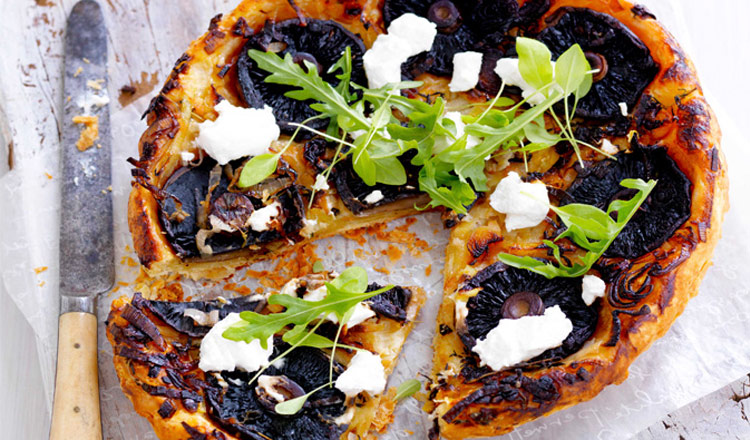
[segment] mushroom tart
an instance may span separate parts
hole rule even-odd
[[[113,347],[115,368],[123,389],[138,412],[149,420],[160,439],[206,438],[211,439],[301,439],[332,440],[367,437],[383,431],[392,419],[396,393],[385,389],[387,377],[395,366],[400,349],[412,327],[425,297],[420,289],[394,286],[359,304],[366,313],[356,312],[343,328],[335,351],[320,342],[336,334],[337,326],[327,318],[319,321],[307,344],[288,338],[283,331],[269,337],[265,349],[258,340],[247,342],[227,339],[224,333],[227,328],[241,324],[245,313],[259,312],[274,317],[271,296],[258,295],[205,301],[173,302],[146,299],[138,292],[131,298],[122,297],[113,303],[107,322],[107,336]],[[278,295],[312,299],[330,278],[325,274],[313,274],[290,281]],[[367,292],[383,291],[376,285],[369,285]]]
[[[441,212],[450,236],[445,258],[444,298],[437,317],[433,367],[425,409],[433,419],[432,437],[451,439],[501,435],[521,424],[594,397],[606,386],[624,381],[631,362],[667,330],[697,291],[719,237],[727,202],[728,182],[718,123],[704,97],[694,67],[675,40],[646,8],[621,0],[403,0],[343,2],[247,0],[226,16],[217,16],[181,58],[145,114],[149,127],[141,139],[128,211],[130,229],[141,264],[153,276],[177,273],[191,277],[222,277],[251,262],[266,259],[310,241],[431,209]],[[248,404],[262,412],[315,386],[277,365],[262,385],[238,373],[196,376],[213,390],[203,395],[207,424],[189,425],[202,434],[256,438],[246,432],[264,431],[272,438],[286,438],[280,422],[238,417]],[[315,414],[313,425],[300,419],[289,425],[336,437],[348,431],[336,422],[344,408],[336,391],[306,399],[304,414]],[[127,335],[136,345],[169,349],[151,337],[157,327],[180,321],[179,339],[206,329],[176,312],[157,312],[154,305],[142,314],[163,320],[138,331],[110,328],[111,337]],[[402,319],[406,300],[395,290],[366,306],[380,319]],[[151,419],[159,435],[170,422],[156,416],[158,408],[127,367],[118,367],[126,390],[136,389],[151,406],[140,412]],[[337,358],[329,366],[329,382],[350,360]],[[159,354],[165,363],[187,355],[175,348],[174,355]],[[313,369],[323,353],[305,350]],[[120,302],[112,316],[122,316],[126,302]],[[221,387],[238,379],[242,388]]]

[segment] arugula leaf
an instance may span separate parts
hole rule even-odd
[[[416,379],[411,379],[405,381],[398,386],[395,398],[396,401],[400,401],[406,398],[410,397],[416,393],[421,390],[422,386],[421,382]]]
[[[657,184],[654,180],[646,182],[640,179],[626,179],[619,183],[623,187],[638,191],[630,200],[616,200],[611,202],[606,212],[593,206],[582,204],[571,204],[561,207],[551,207],[568,228],[554,240],[568,238],[587,252],[579,261],[568,265],[561,255],[559,245],[545,239],[544,244],[552,249],[557,265],[527,256],[522,257],[503,253],[497,256],[499,260],[508,265],[540,274],[550,279],[556,277],[578,277],[586,274],[605,252],[627,225]]]
[[[361,302],[393,288],[392,285],[367,293],[367,273],[363,268],[353,267],[342,272],[341,276],[326,284],[328,295],[320,301],[308,301],[288,295],[280,294],[271,295],[268,300],[268,304],[277,304],[287,308],[284,312],[265,315],[249,311],[242,312],[240,315],[243,321],[227,329],[223,334],[226,339],[249,342],[255,339],[259,339],[263,348],[267,348],[267,342],[268,338],[290,325],[301,325],[305,326],[322,316],[327,316],[331,313],[335,314],[340,322],[348,311]]]

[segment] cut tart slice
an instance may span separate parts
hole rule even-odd
[[[589,142],[601,142],[603,154],[590,150],[582,151],[583,168],[569,148],[549,150],[489,176],[491,190],[451,232],[451,240],[446,251],[444,298],[438,317],[430,400],[426,408],[434,417],[433,437],[456,439],[500,435],[537,418],[593,398],[606,386],[624,381],[630,364],[667,330],[697,292],[720,234],[720,226],[727,208],[727,175],[719,143],[719,125],[700,91],[693,66],[668,33],[644,9],[616,1],[554,1],[539,25],[539,38],[549,43],[555,59],[555,44],[568,46],[570,37],[587,51],[603,44],[607,51],[587,53],[587,57],[609,65],[609,73],[594,81],[592,90],[578,108],[584,118],[610,117],[621,122],[578,125],[579,139],[595,134]],[[579,231],[591,241],[595,225],[615,223],[628,202],[641,195],[626,179],[641,179],[655,184],[627,222],[599,253],[586,252],[577,240]],[[523,224],[534,209],[519,211],[507,206],[514,190],[531,194],[535,185],[546,187],[552,209],[534,222]],[[618,71],[621,66],[637,62],[640,70],[626,79]],[[644,83],[641,72],[656,69]],[[613,110],[622,107],[625,119]]]
[[[257,339],[249,343],[227,339],[221,334],[229,327],[242,324],[241,313],[251,311],[266,313],[278,306],[268,305],[263,295],[190,302],[172,302],[149,300],[137,293],[130,299],[123,297],[114,302],[107,322],[107,336],[113,347],[115,368],[122,387],[137,412],[149,420],[160,439],[208,438],[213,439],[332,439],[369,438],[392,422],[395,389],[385,391],[386,379],[395,366],[398,355],[425,298],[423,290],[414,288],[394,287],[359,304],[340,337],[333,362],[330,348],[321,348],[321,340],[334,339],[338,326],[323,319],[307,345],[284,337],[283,332],[270,337],[265,349]],[[329,279],[323,273],[292,280],[280,294],[316,301]],[[299,408],[285,411],[276,405],[311,393]],[[380,286],[370,285],[367,292],[377,291]]]

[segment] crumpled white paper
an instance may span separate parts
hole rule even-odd
[[[692,301],[670,331],[632,365],[629,378],[622,385],[610,387],[593,400],[523,426],[502,439],[548,438],[561,439],[627,439],[672,411],[719,388],[747,373],[750,362],[750,347],[745,340],[750,331],[750,304],[746,300],[750,289],[742,277],[742,262],[750,261],[750,239],[744,227],[750,208],[750,199],[744,194],[750,185],[749,176],[741,171],[750,161],[740,131],[713,101],[724,131],[723,147],[730,165],[732,207],[724,225],[724,235],[698,297]],[[0,60],[0,136],[15,144],[14,169],[0,179],[0,272],[2,283],[35,331],[43,379],[49,402],[53,391],[58,301],[57,288],[57,266],[59,211],[57,115],[52,113],[62,102],[59,72],[35,76],[39,89],[10,93],[15,78],[28,77],[21,74],[27,51],[34,50],[32,41],[9,49]],[[363,261],[356,258],[352,251],[360,245],[340,237],[318,242],[317,251],[326,267],[341,270],[349,260],[369,268],[388,267],[389,276],[370,269],[371,280],[424,287],[430,293],[419,322],[405,346],[390,385],[430,372],[432,334],[442,289],[442,261],[447,232],[442,229],[437,215],[427,214],[410,229],[435,246],[420,257],[405,256],[394,264],[380,254],[387,244],[370,238],[366,247],[374,250]],[[124,159],[136,155],[137,140],[145,126],[139,118],[148,101],[145,97],[112,115],[113,155],[113,186],[117,282],[130,283],[138,272],[122,258],[134,257],[126,223],[126,203],[130,185],[130,167]],[[102,417],[106,439],[156,439],[146,420],[137,415],[121,390],[112,366],[112,352],[100,323],[100,374]],[[398,407],[395,423],[383,438],[425,438],[431,423],[418,401],[410,398]],[[689,52],[688,34],[683,23],[679,2],[654,0],[645,2],[674,33]],[[103,323],[112,299],[133,292],[126,286],[101,297],[98,316]],[[13,9],[4,4],[0,12],[11,14],[17,23],[28,21],[24,8]],[[47,54],[60,55],[60,42],[46,35],[43,44]],[[187,293],[198,293],[196,286],[186,285]],[[33,269],[45,266],[49,269],[37,274]],[[270,263],[262,263],[253,269],[269,267]],[[110,83],[111,94],[120,84]],[[210,290],[215,294],[222,286],[213,286]],[[203,30],[196,26],[194,36]]]

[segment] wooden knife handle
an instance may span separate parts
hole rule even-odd
[[[56,380],[50,440],[102,440],[99,398],[97,355],[97,318],[94,314],[79,312],[69,312],[60,316],[59,323],[58,352]]]

